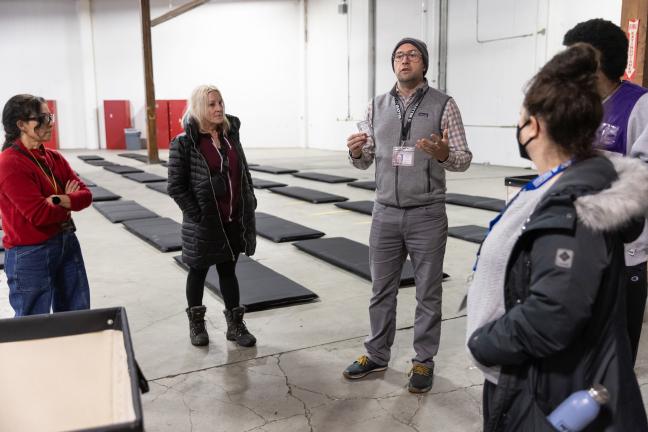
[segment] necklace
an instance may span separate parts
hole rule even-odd
[[[28,150],[28,153],[36,163],[39,167],[53,188],[56,195],[57,193],[58,195],[58,187],[56,183],[52,170],[48,168],[51,174],[52,175],[48,175],[46,171],[36,157]]]

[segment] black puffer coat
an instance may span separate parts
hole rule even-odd
[[[224,230],[217,203],[216,190],[225,184],[225,180],[217,175],[210,175],[208,164],[199,149],[199,131],[197,126],[190,121],[185,126],[185,133],[178,136],[171,142],[168,167],[168,192],[183,212],[182,235],[183,248],[182,253],[183,261],[189,266],[197,268],[205,268],[215,264],[234,260],[234,254]],[[241,182],[238,215],[238,223],[241,228],[239,239],[232,239],[232,243],[241,245],[244,253],[249,256],[254,254],[256,246],[255,214],[256,202],[248,166],[239,137],[240,120],[236,117],[227,115],[231,127],[227,136],[230,143],[236,148],[241,166]]]
[[[595,157],[575,164],[564,173],[545,195],[525,224],[508,263],[504,293],[506,312],[504,316],[476,330],[467,344],[475,359],[485,366],[502,366],[497,388],[485,395],[490,417],[485,419],[485,432],[506,431],[555,431],[545,418],[573,392],[601,383],[609,390],[610,400],[586,431],[645,432],[648,426],[639,388],[634,372],[625,318],[624,253],[623,244],[640,234],[648,204],[646,188],[648,172],[640,161],[617,157],[614,163],[603,157]]]

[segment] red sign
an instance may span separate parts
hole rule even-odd
[[[629,43],[628,50],[628,57],[627,66],[625,72],[624,79],[627,80],[632,81],[635,77],[637,69],[637,55],[638,39],[639,19],[631,19],[628,21],[627,34]]]
[[[58,122],[59,120],[57,110],[57,104],[55,100],[47,100],[47,104],[51,113],[55,114],[55,120],[52,131],[51,139],[44,143],[45,147],[49,149],[59,149],[58,134]]]

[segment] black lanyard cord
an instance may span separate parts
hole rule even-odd
[[[403,118],[402,111],[400,104],[399,97],[395,98],[395,107],[398,117],[401,122],[401,136],[400,138],[401,144],[409,138],[409,135],[413,118],[419,106],[426,94],[429,89],[429,86],[415,101],[412,109],[406,119]]]

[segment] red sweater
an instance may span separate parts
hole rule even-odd
[[[61,231],[60,223],[70,219],[70,210],[58,205],[49,204],[46,200],[49,196],[66,194],[64,190],[55,191],[50,179],[32,160],[11,146],[0,154],[0,214],[2,214],[3,244],[6,250],[15,246],[41,244]],[[56,151],[42,148],[30,151],[43,165],[45,162],[64,187],[67,181],[74,180],[79,181],[80,189],[76,192],[69,194],[72,211],[79,211],[89,206],[92,201],[91,191],[81,182],[62,155]],[[15,142],[24,151],[28,151],[19,140]]]

